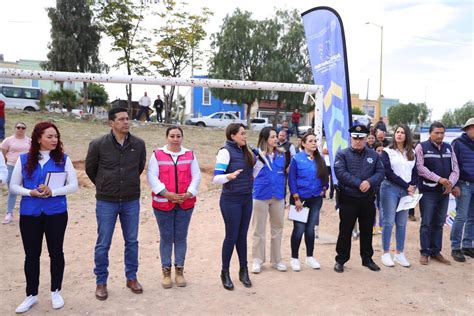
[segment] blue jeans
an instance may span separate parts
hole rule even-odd
[[[175,260],[174,265],[180,267],[184,267],[185,258],[187,247],[187,237],[189,225],[193,211],[193,208],[186,210],[181,209],[178,205],[170,211],[162,211],[154,208],[154,213],[159,227],[160,237],[160,249],[161,263],[163,268],[172,267],[172,262],[171,258],[174,243],[174,250]]]
[[[139,219],[139,210],[140,208],[139,199],[123,202],[113,202],[97,200],[96,205],[96,215],[98,226],[98,236],[95,248],[95,267],[94,272],[96,276],[96,282],[98,285],[107,284],[109,259],[108,254],[110,248],[116,222],[119,215],[125,246],[125,251],[124,255],[125,263],[125,275],[128,280],[136,279],[136,273],[138,269],[138,240],[137,242]]]
[[[442,241],[443,229],[446,219],[447,211],[449,200],[449,195],[438,192],[422,192],[423,196],[420,201],[421,224],[420,229],[420,244],[421,248],[420,253],[424,256],[435,256],[439,255],[442,248]]]
[[[306,223],[299,222],[297,221],[293,221],[293,229],[291,237],[291,248],[292,258],[298,258],[298,254],[303,234],[305,235],[305,239],[306,251],[307,257],[312,257],[314,250],[314,238],[315,240],[314,230],[315,226],[319,224],[320,210],[323,202],[322,197],[314,197],[309,199],[302,199],[302,202],[305,201],[304,207],[309,207],[309,212],[308,219]]]
[[[220,206],[225,225],[225,237],[222,248],[222,270],[228,271],[234,247],[236,248],[239,260],[240,267],[247,267],[247,234],[252,213],[253,203],[253,199],[252,194],[242,194],[238,195],[222,194],[220,198]]]
[[[471,183],[459,180],[457,184],[461,190],[461,196],[456,198],[456,215],[451,230],[451,244],[452,250],[458,250],[462,248],[474,248],[473,240],[474,238],[474,183]],[[462,233],[464,228],[464,234]]]
[[[7,203],[7,208],[6,213],[13,214],[13,212],[16,202],[17,196],[16,194],[12,194],[10,190],[9,190],[8,194]],[[8,174],[7,183],[9,186],[11,179],[11,177],[13,172],[14,166],[7,165]]]
[[[395,223],[396,225],[396,229],[395,233],[396,241],[396,250],[399,252],[403,252],[406,233],[406,228],[408,216],[408,210],[396,212],[397,207],[400,199],[408,194],[406,189],[400,187],[385,179],[382,184],[380,190],[380,204],[383,210],[383,216],[382,220],[383,224],[382,239],[383,248],[384,252],[388,252],[390,249],[390,242],[392,233],[392,229]]]

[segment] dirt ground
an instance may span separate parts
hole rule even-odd
[[[185,271],[188,287],[164,290],[160,285],[159,235],[157,225],[151,208],[150,189],[143,174],[139,236],[139,265],[138,278],[145,290],[141,295],[132,294],[125,286],[123,250],[123,240],[118,223],[110,254],[109,299],[100,302],[94,298],[95,284],[93,255],[96,236],[95,201],[95,189],[83,172],[88,143],[91,139],[108,131],[108,127],[100,122],[90,122],[38,113],[32,114],[7,111],[7,135],[11,134],[14,122],[21,120],[28,124],[28,134],[35,122],[52,118],[59,126],[66,151],[72,158],[78,171],[81,187],[78,193],[68,196],[69,219],[64,248],[66,264],[62,293],[66,304],[60,311],[52,310],[49,292],[49,260],[45,243],[41,263],[39,302],[28,314],[82,315],[93,314],[107,315],[196,314],[233,314],[276,315],[311,314],[331,315],[352,314],[356,315],[377,314],[399,315],[414,314],[467,315],[474,309],[474,277],[473,260],[469,258],[465,263],[452,262],[451,267],[434,262],[422,267],[418,262],[419,250],[419,221],[408,223],[405,254],[413,266],[409,268],[397,267],[388,268],[381,265],[381,235],[374,236],[374,259],[381,267],[383,271],[375,273],[361,266],[358,242],[353,242],[352,259],[345,265],[346,271],[342,275],[333,271],[336,238],[339,220],[332,200],[324,200],[321,216],[320,237],[315,248],[315,256],[323,267],[319,270],[312,270],[303,264],[301,272],[277,272],[267,261],[261,274],[251,276],[253,287],[247,290],[238,280],[238,261],[234,252],[230,271],[236,287],[232,292],[223,289],[220,280],[221,246],[224,235],[224,227],[218,204],[220,188],[210,183],[215,153],[224,141],[224,132],[220,130],[203,129],[184,127],[184,146],[195,150],[204,176],[190,227]],[[16,209],[13,224],[0,226],[2,257],[0,268],[0,277],[3,281],[0,291],[0,315],[13,314],[16,307],[25,297],[25,282],[23,267],[24,256],[18,224],[18,213]],[[147,141],[148,157],[154,148],[164,144],[164,128],[153,124],[133,127],[131,132]],[[286,220],[283,238],[282,251],[284,261],[289,265],[292,222]],[[450,258],[449,227],[445,227],[443,255]],[[0,190],[0,210],[3,218],[6,200],[6,189]],[[248,238],[250,263],[252,238],[250,229]],[[251,133],[249,142],[256,144],[256,134]],[[305,247],[302,242],[300,257],[304,259]]]

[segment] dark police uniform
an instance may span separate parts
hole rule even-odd
[[[360,254],[362,258],[362,264],[373,270],[379,269],[373,262],[372,257],[373,253],[372,242],[372,228],[374,223],[375,213],[375,189],[379,187],[384,178],[384,169],[381,160],[376,152],[365,147],[360,151],[356,151],[350,147],[338,152],[335,159],[334,166],[335,174],[338,180],[339,197],[338,198],[340,222],[339,229],[339,234],[336,249],[337,254],[335,270],[338,272],[343,272],[343,264],[350,259],[351,241],[351,234],[356,221],[358,218],[360,231]],[[365,126],[357,125],[348,129],[352,136],[366,137],[369,131]],[[359,186],[366,179],[370,184],[370,189],[366,192],[360,191]]]

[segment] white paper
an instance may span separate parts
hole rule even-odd
[[[401,198],[398,205],[396,212],[402,211],[403,210],[407,210],[413,208],[415,208],[421,198],[423,194],[415,194],[412,196],[408,195]]]
[[[66,183],[67,176],[67,172],[48,172],[48,173],[45,180],[45,185],[49,187],[52,191],[53,190],[64,187]]]
[[[289,213],[288,217],[291,221],[292,220],[301,222],[306,223],[308,218],[309,213],[309,209],[308,207],[304,207],[298,212],[296,209],[295,205],[290,205]]]

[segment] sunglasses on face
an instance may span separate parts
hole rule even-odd
[[[16,126],[16,129],[20,129],[24,130],[27,128],[23,126]]]

